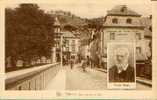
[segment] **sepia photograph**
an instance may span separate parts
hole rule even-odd
[[[134,99],[138,100],[147,99],[153,100],[156,96],[156,75],[157,68],[155,67],[157,63],[156,57],[157,57],[156,47],[157,25],[157,2],[153,0],[85,0],[26,0],[15,0],[13,3],[8,0],[0,0],[0,43],[0,99],[41,99],[92,99]]]
[[[151,4],[139,5],[141,4],[132,4],[125,2],[103,4],[87,3],[73,3],[67,2],[65,3],[55,3],[51,4],[47,3],[11,3],[5,6],[5,83],[5,90],[10,91],[34,90],[39,91],[46,90],[50,90],[54,91],[59,90],[108,90],[109,84],[110,84],[114,87],[122,89],[147,90],[152,90],[152,19]]]

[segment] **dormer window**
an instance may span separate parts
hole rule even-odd
[[[117,18],[113,18],[115,19],[112,19],[112,23],[117,24],[118,23],[118,19]]]
[[[125,12],[127,8],[126,7],[122,7],[121,10],[121,12]]]
[[[127,24],[131,24],[132,23],[132,19],[128,18],[126,21]]]

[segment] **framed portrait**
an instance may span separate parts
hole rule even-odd
[[[108,43],[107,52],[107,83],[107,87],[110,89],[135,89],[136,87],[136,69],[135,52],[135,48],[134,43],[121,43],[116,42],[118,43]]]

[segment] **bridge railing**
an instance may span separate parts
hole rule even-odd
[[[50,64],[44,65],[37,67],[30,68],[16,71],[6,73],[5,85],[5,89],[8,90],[41,90],[45,89],[45,88],[50,80],[56,75],[59,70],[60,66],[60,63],[53,63],[55,64]]]

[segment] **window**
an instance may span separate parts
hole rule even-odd
[[[71,46],[72,48],[72,52],[75,52],[75,40],[72,40],[72,45]]]
[[[141,33],[136,33],[136,40],[141,40]]]
[[[112,23],[117,24],[118,23],[118,19],[117,18],[113,18],[112,21]]]
[[[29,90],[31,90],[31,83],[29,81]]]
[[[123,8],[122,6],[121,12],[125,12],[127,9],[128,8],[124,6]]]
[[[64,41],[66,42],[66,47],[69,47],[69,40]]]
[[[59,33],[60,32],[60,28],[58,27],[57,26],[54,30],[55,33]]]
[[[137,53],[141,53],[142,51],[141,52],[141,47],[136,47],[136,51]]]
[[[150,25],[149,29],[152,33],[152,27]]]
[[[66,51],[69,51],[69,47],[66,47]]]
[[[96,35],[94,34],[92,39],[95,40],[96,39]]]
[[[72,46],[72,52],[75,52],[75,48],[76,47]]]
[[[72,45],[75,45],[75,40],[72,40]]]
[[[115,40],[115,33],[110,33],[110,40]]]
[[[19,85],[18,90],[22,90],[22,86],[20,86]]]
[[[132,23],[132,19],[128,18],[126,21],[126,23],[131,24]]]

